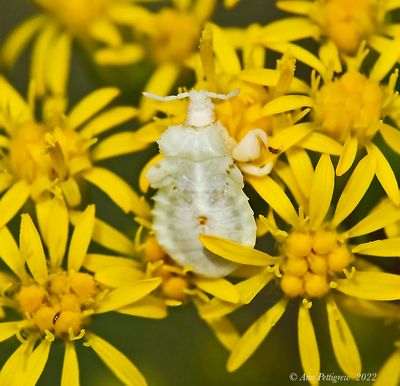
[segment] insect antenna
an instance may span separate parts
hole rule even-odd
[[[155,100],[162,101],[170,101],[174,100],[187,98],[189,97],[189,93],[188,92],[184,92],[177,95],[163,96],[159,96],[159,95],[143,91],[144,92],[142,92],[144,96]]]

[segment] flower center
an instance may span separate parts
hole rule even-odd
[[[181,270],[181,267],[175,267],[176,265],[159,245],[155,236],[151,236],[146,240],[144,251],[146,261],[155,264],[156,267],[158,263],[163,263],[153,272],[153,276],[162,278],[161,291],[165,298],[180,301],[184,301],[188,295],[185,291],[190,286],[187,278],[177,274],[173,268],[177,268],[177,272]]]
[[[383,96],[382,91],[378,83],[373,81],[356,71],[352,71],[346,73],[341,77],[321,87],[316,96],[316,105],[314,111],[314,120],[317,125],[330,136],[344,142],[349,134],[355,135],[362,139],[366,137],[370,138],[377,132],[382,113],[382,108]]]
[[[105,11],[106,7],[110,2],[110,0],[34,0],[39,6],[47,11],[63,24],[73,33],[77,35],[85,35],[88,27],[92,22],[100,17]]]
[[[84,326],[88,315],[88,310],[91,310],[94,303],[94,297],[97,292],[96,283],[93,277],[86,273],[71,273],[61,272],[49,276],[48,282],[44,285],[34,284],[22,287],[19,291],[16,297],[22,310],[27,317],[32,320],[37,328],[43,333],[49,331],[56,336],[63,337],[72,336],[76,336]]]
[[[187,59],[193,51],[198,39],[200,32],[200,24],[193,15],[183,12],[171,9],[162,9],[154,18],[153,28],[143,32],[150,38],[148,46],[153,60],[158,64],[172,61],[180,63]]]
[[[293,231],[285,240],[281,247],[285,259],[281,266],[282,276],[280,283],[282,289],[285,294],[290,297],[302,296],[308,298],[318,298],[323,296],[329,291],[330,287],[329,283],[336,274],[341,272],[350,264],[352,257],[351,252],[345,244],[339,241],[336,232],[325,229],[321,229],[314,232],[309,231],[305,232]]]
[[[68,177],[88,168],[91,166],[87,150],[89,146],[89,142],[73,130],[56,128],[51,132],[46,132],[43,126],[33,122],[27,122],[16,129],[10,141],[10,166],[13,174],[22,179],[26,179],[31,182],[37,177],[41,175],[45,175],[51,180],[57,178],[63,181]]]
[[[377,13],[375,1],[367,0],[329,0],[324,3],[322,10],[323,25],[325,30],[325,34],[335,43],[340,50],[347,54],[351,55],[356,53],[362,40],[366,38],[375,30],[377,21]]]
[[[44,127],[34,122],[27,122],[16,128],[10,143],[10,166],[14,175],[19,176],[17,177],[31,181],[36,177],[39,170],[44,171],[46,170],[46,164],[41,161],[40,155],[43,151],[44,145],[43,136],[45,131]]]

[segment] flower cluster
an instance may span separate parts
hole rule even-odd
[[[387,338],[389,358],[376,358],[376,366],[382,366],[376,378],[376,386],[400,383],[400,356],[398,334],[393,334],[400,322],[400,192],[399,188],[400,136],[400,101],[398,89],[398,64],[400,56],[399,0],[278,0],[276,7],[293,15],[261,24],[250,18],[244,28],[235,18],[249,9],[251,1],[225,0],[172,0],[164,4],[147,0],[33,0],[36,12],[4,36],[0,45],[0,60],[11,76],[0,74],[0,334],[2,364],[0,385],[81,384],[78,356],[90,347],[124,385],[146,386],[147,380],[131,361],[139,356],[141,347],[136,347],[133,359],[96,334],[96,321],[117,317],[163,319],[170,313],[184,318],[182,309],[195,309],[195,320],[205,323],[228,352],[227,369],[229,373],[243,367],[272,330],[279,330],[282,319],[295,319],[299,362],[310,385],[318,385],[322,358],[329,357],[319,337],[323,322],[319,311],[326,310],[329,334],[336,362],[344,375],[357,381],[371,352],[358,342],[357,326],[347,322],[352,315],[379,323]],[[74,60],[80,57],[101,84],[70,106],[69,99],[77,99],[69,86],[76,85]],[[26,98],[12,80],[32,42]],[[59,380],[47,380],[46,364],[60,343],[65,353]],[[212,375],[206,373],[199,383],[208,384]],[[6,356],[2,350],[10,344],[16,346]],[[257,13],[268,14],[273,1]],[[197,267],[205,264],[210,274],[201,273]],[[145,376],[154,384],[158,379],[150,372]],[[284,372],[276,383],[288,380]],[[152,152],[158,142],[160,154]],[[223,275],[218,267],[229,267]]]

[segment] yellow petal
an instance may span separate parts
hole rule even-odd
[[[270,23],[260,31],[260,41],[263,43],[268,45],[269,42],[274,42],[291,41],[303,39],[311,37],[318,37],[319,30],[316,24],[310,20],[302,17],[288,17]]]
[[[234,371],[240,367],[255,351],[282,316],[286,308],[287,303],[287,299],[284,298],[272,307],[258,319],[253,323],[240,339],[233,349],[227,363],[227,370],[230,372]]]
[[[297,183],[305,197],[309,197],[314,173],[313,166],[311,162],[310,158],[307,152],[300,148],[295,148],[287,151],[286,153],[288,161],[294,176],[296,179]]]
[[[310,14],[313,9],[314,3],[307,0],[305,1],[294,1],[292,0],[288,1],[282,0],[284,1],[278,1],[276,4],[277,8],[281,9],[281,10],[302,15],[309,17]]]
[[[89,24],[87,32],[94,39],[98,41],[107,44],[105,45],[116,46],[121,45],[121,41],[122,39],[117,27],[113,22],[105,18],[98,18],[93,22]]]
[[[140,60],[144,57],[145,53],[143,47],[138,44],[125,44],[118,47],[109,47],[100,49],[96,51],[94,57],[97,64],[103,65],[118,66],[122,66],[138,62]]]
[[[203,234],[199,236],[200,242],[210,251],[226,259],[236,263],[249,265],[264,266],[275,264],[279,259],[257,250],[230,240],[227,240],[216,236]]]
[[[274,165],[274,171],[279,177],[287,187],[295,199],[299,206],[306,209],[308,204],[298,184],[298,182],[293,173],[293,171],[287,163],[279,161]]]
[[[357,152],[358,146],[358,142],[357,137],[349,135],[344,145],[343,150],[340,156],[338,164],[336,170],[336,175],[341,176],[349,170],[353,163],[355,159]]]
[[[97,272],[109,268],[116,266],[122,266],[130,268],[138,268],[139,264],[135,261],[133,259],[114,256],[100,254],[96,254],[88,253],[86,256],[83,264],[86,269],[92,272]]]
[[[285,152],[288,149],[297,144],[305,138],[311,132],[312,128],[312,124],[307,122],[303,123],[300,123],[280,130],[276,132],[273,137],[270,138],[272,147],[279,148],[281,152]]]
[[[328,316],[329,327],[333,349],[334,349],[335,356],[340,367],[344,372],[347,375],[351,378],[356,378],[361,372],[361,363],[357,347],[351,332],[346,322],[333,299],[329,298],[326,303]]]
[[[169,92],[175,83],[177,77],[179,73],[179,69],[177,65],[170,63],[165,63],[159,66],[158,66],[151,76],[145,88],[145,91],[159,95],[164,95]],[[156,107],[158,102],[156,102],[146,97],[142,97],[139,108],[139,116],[142,121],[148,121],[154,114],[157,109]]]
[[[334,72],[338,73],[342,73],[342,66],[340,58],[339,51],[335,43],[328,39],[325,43],[320,46],[319,51],[319,56],[324,65],[328,68],[331,68]]]
[[[400,38],[396,37],[395,39],[391,40],[387,48],[382,52],[380,54],[378,58],[375,62],[371,70],[370,75],[370,79],[379,82],[391,71],[398,60],[400,56]]]
[[[343,190],[338,202],[336,208],[332,221],[333,224],[338,225],[352,212],[359,203],[369,187],[375,174],[375,161],[371,156],[367,155],[359,162],[352,174]]]
[[[400,220],[400,209],[393,204],[390,200],[387,200],[382,203],[367,216],[360,221],[346,232],[349,238],[364,235],[375,231],[383,228]]]
[[[216,297],[207,303],[198,307],[199,309],[200,316],[205,319],[217,319],[230,313],[238,309],[241,305],[250,303],[255,296],[275,277],[275,274],[267,271],[261,273],[253,276],[237,284],[236,287],[240,296],[240,303],[236,304],[222,301]]]
[[[357,271],[351,279],[343,279],[337,280],[338,284],[336,288],[337,290],[346,294],[347,295],[369,300],[396,300],[400,299],[400,276],[398,275],[381,272],[363,272]]]
[[[148,318],[159,319],[165,318],[167,315],[167,308],[164,300],[151,295],[148,295],[133,304],[123,307],[118,309],[117,312],[129,315]]]
[[[35,386],[41,375],[43,371],[47,361],[52,343],[43,338],[38,347],[29,355],[26,366],[26,370],[24,373],[24,380],[21,384],[25,386]]]
[[[0,106],[1,110],[5,111],[9,114],[12,121],[16,123],[22,123],[32,119],[32,113],[28,105],[16,90],[8,83],[4,77],[0,76],[0,90],[1,88]]]
[[[192,280],[196,286],[205,292],[210,294],[222,300],[233,303],[238,303],[240,299],[238,290],[235,286],[225,279],[222,278],[218,279],[212,279],[206,278],[196,277]]]
[[[22,23],[15,28],[9,35],[3,45],[1,52],[1,59],[9,66],[13,66],[15,62],[29,42],[34,36],[40,27],[43,25],[44,19],[43,15],[37,15],[27,19]]]
[[[277,214],[289,224],[293,226],[298,225],[298,217],[296,212],[290,200],[279,185],[274,181],[271,177],[267,176],[260,178],[249,176],[247,178],[248,181],[257,192],[272,208]]]
[[[400,257],[400,237],[395,237],[387,239],[372,241],[361,244],[359,244],[351,250],[354,253],[358,253],[364,255],[376,256],[391,257]]]
[[[112,172],[104,168],[95,167],[82,174],[82,177],[96,186],[105,193],[126,213],[132,211],[139,216],[147,217],[151,211],[146,201],[140,199],[128,184],[121,178]]]
[[[99,89],[93,92],[84,97],[71,111],[68,116],[69,127],[75,129],[97,113],[106,106],[114,99],[119,95],[119,89],[112,87]]]
[[[0,230],[0,255],[2,259],[5,263],[19,278],[23,278],[25,271],[24,267],[25,261],[21,255],[18,247],[12,235],[9,231],[7,227],[2,227]]]
[[[271,49],[282,53],[283,54],[285,53],[308,65],[314,69],[320,74],[324,77],[327,72],[327,70],[321,61],[314,55],[306,49],[291,43],[283,43],[267,42],[263,42],[267,47]]]
[[[378,375],[375,382],[374,381],[374,386],[397,386],[400,381],[400,351],[398,348],[388,359],[378,373]]]
[[[367,149],[369,154],[371,154],[375,158],[376,164],[376,175],[386,193],[396,206],[400,204],[400,199],[399,188],[396,177],[393,171],[391,166],[383,154],[375,144],[370,144]]]
[[[303,139],[299,145],[305,149],[318,152],[319,153],[325,153],[333,155],[340,155],[342,152],[342,145],[338,142],[328,136],[317,132],[313,132],[308,135]]]
[[[47,65],[48,63],[48,59],[51,58],[50,53],[56,36],[58,31],[56,26],[53,22],[48,19],[44,27],[40,32],[34,43],[32,51],[31,68],[31,79],[35,79],[35,87],[37,95],[43,96],[46,91],[46,79],[45,79],[48,69]]]
[[[25,203],[30,196],[31,188],[29,184],[24,180],[20,180],[12,185],[5,193],[0,200],[0,227],[6,225],[17,213]]]
[[[69,217],[67,208],[64,201],[56,197],[51,198],[36,202],[36,212],[40,230],[44,240],[48,248],[51,265],[56,268],[61,265],[65,253],[68,237]]]
[[[46,73],[46,82],[51,92],[55,95],[65,95],[67,82],[69,77],[71,56],[71,50],[72,40],[69,32],[65,32],[55,38],[57,39],[49,46],[47,56],[48,54]]]
[[[146,386],[147,384],[144,378],[138,370],[129,359],[109,343],[92,333],[87,333],[86,337],[87,339],[87,343],[96,353],[105,364],[125,385],[132,386]]]
[[[264,106],[261,112],[262,116],[268,116],[272,115],[286,112],[304,107],[308,107],[313,106],[313,99],[310,97],[302,95],[285,95],[273,99]]]
[[[227,37],[224,33],[223,30],[216,25],[211,23],[213,30],[213,42],[214,52],[217,59],[222,68],[221,69],[224,73],[231,74],[236,74],[240,72],[241,68],[240,62],[237,54],[234,47],[230,43]]]
[[[98,135],[133,118],[137,115],[137,109],[132,107],[124,106],[116,107],[109,110],[100,114],[83,127],[80,131],[81,135],[90,138]]]
[[[212,330],[219,341],[228,351],[232,350],[234,346],[239,342],[240,337],[238,333],[232,323],[226,318],[220,318],[216,319],[207,319],[206,321],[209,326]]]
[[[100,303],[98,308],[96,309],[96,313],[103,313],[116,310],[120,308],[124,307],[141,299],[150,293],[155,289],[161,284],[161,278],[150,278],[152,279],[139,280],[132,284],[128,286],[121,287],[114,290],[110,291]]]
[[[65,351],[62,371],[61,386],[80,386],[79,377],[79,370],[78,359],[76,353],[74,343],[66,341],[65,344]]]
[[[31,343],[27,341],[19,346],[9,357],[6,362],[3,366],[0,373],[0,385],[10,386],[17,385],[21,385],[20,379],[23,373],[23,369],[26,364],[26,360],[29,354],[29,350],[31,347]]]
[[[385,141],[396,153],[400,154],[400,130],[397,129],[390,125],[382,123],[380,127],[380,132],[382,135]]]
[[[318,385],[318,380],[320,372],[320,360],[318,348],[315,333],[309,311],[309,309],[301,305],[300,304],[298,320],[298,337],[300,356],[302,366],[306,375],[310,381],[310,385]]]
[[[123,132],[115,134],[103,140],[97,145],[93,148],[92,153],[92,157],[93,161],[97,161],[122,155],[137,152],[146,148],[156,141],[155,140],[159,138],[159,136],[152,141],[148,141],[143,138],[142,132]]]
[[[245,81],[258,85],[266,86],[271,87],[276,87],[280,79],[281,73],[280,71],[274,69],[258,68],[247,68],[238,73],[238,78]],[[288,90],[292,93],[303,93],[305,94],[309,92],[309,86],[303,81],[297,78],[293,78]]]
[[[95,277],[98,282],[108,287],[114,288],[129,285],[140,279],[144,278],[144,273],[140,270],[136,269],[133,267],[128,267],[124,265],[120,266],[110,266],[103,270],[96,271]]]
[[[14,335],[18,332],[19,328],[19,323],[18,321],[14,321],[12,322],[1,322],[0,325],[0,342],[2,342],[7,339]]]
[[[28,214],[24,214],[21,216],[20,235],[20,250],[22,258],[26,261],[32,275],[37,282],[43,284],[46,282],[48,273],[46,259],[41,239],[39,234],[31,218]]]
[[[95,220],[92,238],[95,241],[99,244],[113,251],[126,255],[130,256],[134,255],[136,250],[133,242],[126,236],[122,233],[117,230],[106,223],[96,218]]]
[[[155,165],[157,163],[163,158],[163,154],[157,154],[157,155],[150,159],[146,164],[142,170],[139,177],[139,186],[141,191],[145,193],[147,192],[150,185],[148,180],[146,177],[147,173],[151,166]]]
[[[330,207],[334,189],[335,175],[333,166],[329,155],[323,153],[316,167],[312,182],[308,214],[310,218],[312,226],[315,230],[321,225]]]
[[[91,239],[94,225],[95,211],[95,205],[89,205],[80,215],[76,222],[76,224],[72,236],[68,253],[68,269],[73,270],[78,272],[82,265],[86,255]]]

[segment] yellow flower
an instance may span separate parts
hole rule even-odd
[[[399,110],[400,100],[395,87],[398,76],[397,69],[392,73],[387,84],[380,83],[392,69],[397,57],[390,51],[379,56],[367,77],[360,68],[368,51],[360,49],[359,53],[352,61],[348,61],[348,70],[335,78],[322,62],[309,52],[307,58],[303,57],[303,53],[299,53],[298,59],[304,61],[318,71],[324,80],[322,85],[320,76],[313,75],[312,83],[308,93],[309,97],[304,101],[305,96],[298,94],[299,99],[292,99],[292,108],[297,108],[302,104],[311,107],[312,115],[311,128],[317,134],[322,133],[344,144],[336,169],[337,176],[343,175],[350,169],[356,159],[359,149],[363,148],[376,160],[376,176],[389,197],[396,204],[400,204],[399,188],[396,178],[391,166],[382,151],[375,143],[378,133],[382,136],[384,140],[396,153],[400,154]],[[286,96],[276,99],[276,104],[288,107]],[[320,147],[319,152],[325,152]]]
[[[230,304],[235,304],[239,302],[239,295],[236,287],[224,278],[212,279],[198,276],[191,272],[190,267],[182,267],[166,254],[158,243],[153,231],[150,217],[135,219],[140,225],[136,233],[135,240],[131,241],[127,236],[99,219],[95,219],[94,225],[93,240],[107,249],[131,258],[129,267],[118,263],[115,259],[105,255],[91,254],[85,261],[85,268],[95,272],[95,279],[102,284],[111,287],[122,282],[128,285],[136,280],[149,279],[161,279],[161,285],[154,293],[131,305],[122,308],[117,311],[129,315],[153,318],[164,318],[167,314],[167,307],[185,306],[191,302],[196,306],[207,303],[214,297]],[[228,349],[232,348],[239,338],[235,329],[227,318],[209,318],[207,322],[221,343]],[[71,221],[75,222],[78,212],[73,212]]]
[[[1,342],[15,335],[21,344],[5,363],[0,374],[0,385],[35,385],[45,367],[53,341],[60,340],[65,343],[65,352],[62,375],[61,385],[79,385],[79,368],[74,342],[85,337],[84,345],[93,349],[100,358],[124,384],[135,385],[146,385],[146,381],[129,359],[103,339],[86,330],[92,316],[120,309],[141,300],[160,285],[161,280],[157,278],[133,281],[128,285],[121,281],[115,286],[105,286],[94,275],[82,269],[91,255],[86,253],[94,231],[95,207],[91,205],[77,218],[70,242],[65,264],[63,264],[68,237],[68,223],[62,227],[52,221],[66,210],[63,201],[54,198],[52,212],[44,218],[38,219],[48,254],[47,258],[42,240],[33,222],[28,214],[23,214],[21,220],[19,249],[8,229],[4,227],[0,230],[1,257],[8,267],[17,277],[16,283],[10,283],[2,288],[1,303],[16,310],[20,315],[20,320],[0,323],[0,334]],[[114,258],[113,265],[128,268],[134,264],[129,259]]]
[[[368,154],[361,160],[353,172],[336,203],[332,202],[335,174],[329,155],[322,155],[314,171],[309,160],[309,164],[303,165],[304,177],[303,191],[294,182],[293,173],[287,165],[284,182],[288,185],[300,208],[298,215],[290,200],[279,185],[268,176],[262,179],[253,178],[252,185],[278,216],[289,226],[284,230],[279,229],[272,214],[262,220],[277,241],[280,263],[270,267],[271,256],[263,252],[212,236],[204,235],[200,238],[207,249],[231,261],[261,267],[259,272],[237,285],[241,294],[242,304],[248,304],[259,291],[275,277],[282,291],[282,299],[258,319],[245,333],[233,349],[228,362],[228,370],[232,371],[238,368],[249,358],[283,314],[290,299],[299,297],[303,299],[298,319],[300,357],[306,375],[314,378],[311,384],[316,384],[320,368],[318,349],[309,311],[313,301],[324,301],[327,309],[330,333],[335,356],[344,373],[353,379],[361,370],[361,364],[356,344],[350,330],[335,301],[336,293],[342,293],[350,297],[382,301],[400,299],[400,276],[373,270],[372,265],[359,258],[358,255],[389,257],[398,255],[400,238],[388,238],[357,244],[357,238],[378,230],[399,219],[400,210],[392,204],[373,212],[348,229],[344,222],[357,206],[367,190],[374,176],[375,170],[375,159]],[[239,305],[231,305],[213,300],[200,309],[204,318],[221,316],[238,309]],[[331,206],[335,208],[331,216]]]
[[[167,94],[175,84],[182,69],[186,67],[186,63],[196,51],[203,26],[212,14],[216,4],[216,0],[192,0],[186,1],[176,0],[172,2],[172,7],[164,7],[155,12],[141,12],[131,19],[131,26],[138,40],[142,42],[151,61],[155,64],[156,68],[145,86],[146,91],[161,95]],[[140,120],[145,121],[150,119],[156,111],[155,106],[148,98],[142,97],[140,104]],[[126,15],[121,15],[121,19],[126,19]]]
[[[2,61],[9,65],[13,65],[30,41],[34,40],[32,55],[31,76],[36,82],[37,92],[41,96],[50,91],[55,94],[64,94],[69,75],[71,51],[73,41],[77,40],[91,52],[100,47],[109,50],[114,57],[118,56],[119,63],[124,64],[135,62],[142,58],[144,53],[140,45],[133,43],[124,43],[123,38],[117,16],[123,8],[126,12],[135,12],[136,6],[124,0],[33,0],[40,9],[40,13],[31,17],[18,26],[10,35],[2,47],[1,56]]]
[[[1,146],[2,150],[0,179],[1,191],[6,191],[0,201],[0,225],[6,224],[18,211],[30,197],[35,202],[38,212],[48,198],[54,196],[63,197],[69,207],[77,206],[81,200],[79,181],[85,180],[102,190],[125,212],[132,210],[142,214],[149,210],[145,203],[141,201],[125,181],[107,169],[95,166],[95,162],[108,157],[106,153],[107,147],[101,142],[97,144],[97,136],[136,116],[137,110],[131,107],[114,107],[100,113],[119,93],[116,88],[104,88],[93,92],[81,100],[73,109],[66,113],[63,100],[58,98],[46,99],[40,121],[36,119],[34,108],[35,96],[33,92],[35,83],[31,82],[31,88],[28,103],[23,99],[4,78],[0,78],[0,110]]]
[[[279,41],[285,40],[290,41],[312,37],[326,45],[335,45],[339,51],[345,55],[356,55],[362,41],[366,41],[368,45],[381,52],[380,43],[381,38],[386,36],[395,37],[399,35],[397,25],[391,21],[390,13],[399,8],[398,3],[385,0],[355,0],[350,2],[346,0],[311,0],[303,1],[281,0],[276,3],[279,9],[296,14],[296,16],[276,21],[265,27],[264,38],[272,42],[274,38]]]
[[[299,108],[310,102],[310,97],[289,94],[307,93],[309,88],[305,83],[294,77],[295,59],[285,55],[277,62],[277,69],[264,68],[265,50],[262,46],[254,47],[252,43],[259,32],[257,26],[251,26],[245,31],[243,40],[250,43],[243,50],[243,60],[229,41],[226,33],[216,25],[209,23],[204,30],[200,43],[200,54],[194,56],[190,62],[196,74],[196,89],[204,89],[226,94],[236,88],[241,91],[236,97],[215,105],[215,116],[227,130],[233,141],[232,155],[242,172],[249,175],[265,175],[269,173],[279,156],[284,153],[290,157],[296,146],[322,151],[333,154],[340,154],[341,146],[338,142],[323,134],[313,132],[311,123],[297,123],[308,113],[310,109],[296,110],[296,103]],[[184,122],[188,101],[178,101],[166,103],[157,103],[158,109],[168,117],[157,119],[139,130],[148,130],[148,137],[154,132],[154,141],[160,133],[153,129]],[[141,176],[141,187],[145,189],[144,175],[146,167]]]

